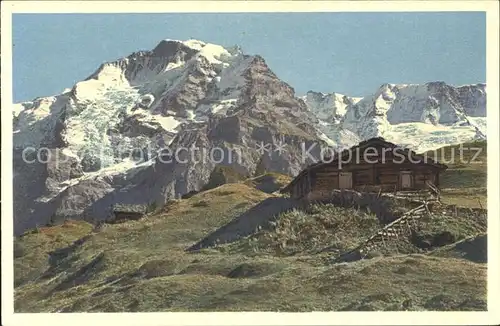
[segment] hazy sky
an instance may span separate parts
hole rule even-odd
[[[240,45],[246,54],[260,54],[279,77],[290,84],[300,96],[309,90],[344,93],[353,96],[371,95],[382,83],[422,83],[430,81],[442,81],[458,85],[486,81],[485,13],[444,13],[311,13],[197,14],[13,14],[13,73],[14,101],[19,101],[57,94],[93,73],[101,63],[126,56],[135,51],[152,49],[160,41],[166,38],[183,40],[193,38],[225,46]]]

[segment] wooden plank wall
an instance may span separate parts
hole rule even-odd
[[[314,176],[314,183],[313,190],[318,191],[336,189],[339,187],[339,173],[338,169],[334,169],[333,167],[326,167],[319,170],[315,171]]]
[[[315,191],[324,192],[339,188],[339,171],[349,172],[353,172],[353,189],[362,190],[364,186],[367,190],[369,189],[376,188],[383,191],[392,191],[401,189],[400,175],[401,171],[412,171],[412,178],[413,188],[418,189],[423,189],[427,187],[425,183],[427,180],[435,184],[437,180],[437,170],[429,166],[410,164],[393,164],[389,163],[383,164],[362,164],[356,165],[345,165],[342,170],[339,170],[337,165],[324,166],[314,172],[313,185],[311,190]]]
[[[352,172],[353,189],[360,190],[372,191],[376,189],[384,191],[390,191],[401,190],[401,184],[400,177],[401,171],[412,171],[412,188],[417,189],[421,189],[426,188],[426,181],[438,184],[438,170],[432,166],[421,164],[414,164],[408,161],[400,163],[401,157],[397,156],[393,156],[391,151],[383,152],[383,148],[376,148],[381,162],[381,156],[384,155],[384,162],[372,164],[375,157],[369,156],[370,163],[363,160],[363,151],[353,153],[351,163],[344,162],[339,166],[339,162],[333,162],[308,172],[299,180],[294,185],[292,191],[292,196],[296,198],[305,197],[312,192],[319,196],[322,194],[327,194],[334,189],[339,189],[339,171],[346,172]],[[393,163],[392,159],[396,159],[398,163]],[[359,155],[358,159],[354,156]]]
[[[314,181],[316,181],[312,177],[312,173],[309,171],[303,175],[292,187],[291,197],[294,198],[300,198],[305,196],[312,191]]]

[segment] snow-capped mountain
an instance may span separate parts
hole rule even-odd
[[[140,51],[125,58],[104,64],[92,75],[61,94],[14,105],[14,166],[15,220],[16,234],[36,225],[69,218],[106,219],[113,202],[137,203],[164,202],[169,199],[199,189],[207,182],[211,172],[217,164],[229,165],[244,174],[252,175],[258,164],[265,164],[267,169],[289,174],[296,174],[312,160],[302,154],[302,146],[309,148],[312,143],[334,143],[316,127],[318,120],[295,95],[293,88],[280,80],[269,68],[262,57],[246,55],[237,48],[227,48],[194,40],[185,41],[163,40],[152,51]],[[168,149],[175,159],[164,160],[164,153],[158,154],[159,149]],[[317,158],[320,147],[309,152]],[[43,152],[42,161],[35,156]]]
[[[158,144],[168,144],[183,124],[191,121],[205,120],[210,113],[214,113],[222,108],[228,109],[234,106],[238,97],[238,88],[245,84],[240,73],[251,63],[252,58],[244,56],[235,49],[231,52],[219,46],[192,40],[184,42],[168,40],[164,40],[151,51],[141,51],[119,60],[104,64],[93,74],[85,80],[76,84],[70,91],[54,97],[37,99],[33,101],[16,105],[14,112],[15,117],[14,147],[36,146],[49,146],[64,147],[69,155],[78,156],[84,155],[100,157],[99,167],[106,167],[119,163],[122,159],[113,154],[113,149],[136,148],[149,145],[152,140]],[[97,169],[97,164],[83,165],[85,172]],[[204,106],[198,105],[202,99],[206,101]],[[228,72],[227,66],[232,70],[242,70]],[[89,162],[94,161],[95,157],[90,157]],[[60,122],[61,128],[55,127]]]
[[[335,143],[345,147],[358,143],[363,139],[355,133],[341,126],[340,122],[346,114],[348,108],[359,102],[363,98],[349,97],[343,94],[335,93],[325,94],[325,93],[309,91],[306,95],[301,97],[309,109],[319,120],[317,125],[318,129],[322,132]]]
[[[252,175],[259,166],[271,171],[294,175],[320,156],[321,147],[349,147],[371,136],[382,136],[397,142],[417,146],[437,147],[472,139],[485,131],[485,85],[473,85],[456,88],[444,84],[408,85],[385,85],[373,95],[362,98],[354,98],[338,94],[325,94],[310,92],[303,98],[296,97],[294,89],[278,78],[259,55],[246,55],[238,47],[228,48],[195,40],[163,40],[153,50],[136,52],[127,57],[103,64],[89,77],[57,95],[17,104],[13,106],[14,184],[14,232],[18,234],[29,228],[70,218],[96,221],[107,219],[114,203],[147,204],[154,202],[161,205],[170,199],[204,187],[217,164],[228,165],[243,174]]]
[[[424,84],[411,84],[407,85],[383,84],[374,94],[361,98],[351,98],[347,96],[334,93],[328,94],[309,92],[303,99],[308,107],[320,120],[320,128],[327,136],[334,137],[341,129],[343,133],[351,132],[361,140],[380,136],[392,142],[410,147],[416,151],[423,151],[435,149],[450,144],[455,144],[486,137],[486,84],[467,85],[456,87],[440,82],[431,82]]]
[[[301,97],[309,108],[314,112],[317,117],[323,121],[331,123],[338,123],[346,113],[347,108],[359,102],[362,98],[356,97],[351,97],[337,93],[330,93],[328,94],[319,92],[309,91],[306,95]]]

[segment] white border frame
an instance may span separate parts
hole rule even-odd
[[[1,6],[1,84],[2,96],[1,125],[3,154],[2,159],[1,209],[2,217],[2,325],[80,325],[117,323],[122,326],[135,325],[328,325],[336,324],[347,325],[361,324],[372,325],[404,325],[419,324],[456,325],[460,324],[475,325],[500,324],[500,315],[494,308],[500,306],[498,296],[500,292],[499,279],[500,273],[498,261],[500,228],[498,204],[499,192],[499,73],[499,3],[495,0],[477,1],[203,1],[2,1]],[[12,150],[12,132],[12,115],[9,108],[12,104],[12,39],[11,26],[13,13],[88,13],[209,12],[319,12],[323,11],[363,12],[456,11],[484,11],[487,15],[487,78],[488,98],[487,102],[488,126],[488,207],[489,212],[488,225],[488,312],[337,312],[291,313],[248,312],[228,313],[95,313],[51,314],[47,313],[31,314],[13,314],[13,253],[12,228],[12,205],[4,205],[12,201]]]

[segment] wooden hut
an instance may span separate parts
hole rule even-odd
[[[147,211],[147,207],[144,205],[117,204],[116,204],[113,207],[114,218],[110,223],[119,223],[124,222],[128,220],[139,220],[145,215]]]
[[[280,192],[287,193],[293,198],[316,200],[327,198],[331,193],[333,189],[352,189],[360,191],[374,191],[389,192],[393,191],[426,189],[429,183],[439,188],[439,174],[448,167],[435,161],[431,157],[417,154],[409,149],[402,148],[381,138],[377,137],[362,142],[356,146],[338,153],[329,159],[311,165],[305,169],[285,187]]]

